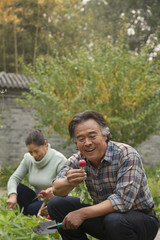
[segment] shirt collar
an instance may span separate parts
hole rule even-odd
[[[110,163],[112,162],[113,153],[112,149],[113,151],[113,142],[111,141],[110,140],[107,144],[107,148],[106,153],[104,159],[106,161]]]

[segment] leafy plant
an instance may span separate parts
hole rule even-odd
[[[0,239],[7,240],[15,240],[13,239],[22,240],[26,240],[30,239],[32,240],[36,240],[43,239],[41,240],[48,239],[48,240],[55,239],[61,239],[57,231],[55,234],[47,235],[39,235],[33,232],[33,227],[37,225],[44,220],[41,220],[35,216],[26,216],[22,214],[18,208],[17,208],[13,210],[8,210],[6,207],[6,198],[4,197],[0,199],[0,213],[1,211],[0,218]]]
[[[108,40],[104,42],[99,40],[95,41],[92,48],[82,48],[74,52],[74,55],[68,53],[68,55],[60,58],[55,52],[53,57],[41,57],[37,59],[36,70],[30,66],[24,66],[27,74],[33,76],[35,80],[30,83],[30,92],[24,93],[24,99],[17,100],[17,102],[35,109],[37,118],[39,119],[39,126],[45,126],[57,132],[68,139],[68,124],[75,113],[90,109],[97,110],[103,114],[111,130],[112,135],[114,140],[125,142],[134,146],[146,139],[150,133],[153,133],[159,130],[159,119],[160,103],[159,99],[160,95],[159,86],[160,82],[159,71],[159,61],[148,62],[148,48],[144,47],[138,55],[131,51],[123,38],[124,33],[120,33],[119,38],[115,44]]]
[[[14,167],[7,164],[6,164],[0,168],[0,175],[1,187],[6,187],[7,185],[7,181],[8,183],[9,178],[16,169],[18,165],[16,164]],[[24,179],[23,178],[22,183],[27,184],[28,184],[28,175],[26,175]]]
[[[72,194],[74,196],[78,196],[80,198],[80,202],[83,203],[92,205],[93,204],[93,200],[90,195],[90,193],[88,191],[85,180],[82,181],[82,182],[73,189]],[[79,160],[78,164],[81,169],[83,170],[86,165],[86,161],[82,159],[80,160]]]

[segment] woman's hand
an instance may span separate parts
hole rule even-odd
[[[7,201],[7,208],[10,209],[14,209],[16,207],[17,203],[17,196],[14,192],[12,195],[11,193]]]
[[[46,199],[49,200],[51,199],[49,198],[52,198],[54,196],[52,187],[49,188],[48,187],[45,191],[45,195],[44,193]]]

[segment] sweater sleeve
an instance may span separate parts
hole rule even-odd
[[[28,172],[28,167],[27,160],[29,159],[26,159],[26,155],[25,153],[24,158],[21,162],[18,167],[15,171],[11,176],[9,179],[8,183],[7,184],[8,196],[13,193],[16,193],[17,195],[17,187],[18,185],[26,175]]]
[[[63,154],[59,153],[57,157],[58,162],[57,160],[56,176],[60,171],[61,171],[64,166],[64,164],[65,164],[67,160],[65,156]]]

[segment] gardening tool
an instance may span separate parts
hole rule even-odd
[[[38,199],[38,195],[34,198],[33,198],[32,202]]]
[[[39,224],[40,225],[34,227],[33,230],[35,233],[40,234],[52,234],[56,232],[56,230],[61,228],[62,227],[62,223],[59,223],[53,220],[54,221],[43,222]]]

